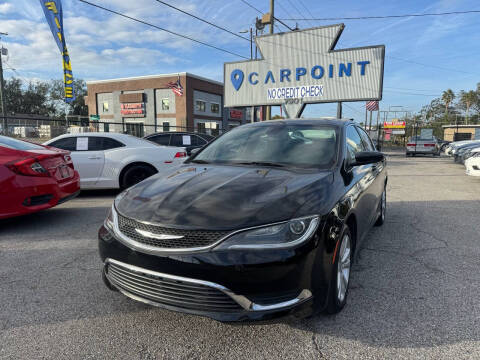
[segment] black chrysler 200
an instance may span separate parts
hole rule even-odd
[[[181,166],[167,173],[157,174],[130,188],[119,195],[99,232],[99,251],[104,264],[103,277],[108,287],[136,300],[168,309],[207,316],[223,321],[264,320],[293,313],[303,316],[322,310],[332,314],[340,311],[346,303],[352,261],[362,241],[373,224],[381,225],[385,220],[387,178],[384,155],[376,151],[366,132],[351,121],[335,120],[288,120],[249,124],[231,130],[194,154]]]

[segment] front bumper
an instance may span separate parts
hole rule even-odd
[[[109,283],[130,298],[166,309],[205,316],[221,321],[240,321],[267,320],[288,315],[306,316],[324,308],[331,270],[322,271],[321,256],[316,256],[321,242],[313,239],[303,246],[294,250],[258,251],[209,251],[192,254],[182,254],[161,256],[142,253],[128,247],[116,240],[103,225],[99,232],[99,245],[100,255],[104,263],[104,273]]]

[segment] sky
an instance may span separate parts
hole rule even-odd
[[[449,87],[455,91],[475,89],[480,80],[480,12],[475,14],[370,20],[316,21],[297,21],[300,29],[343,22],[346,26],[335,49],[385,44],[386,50],[383,97],[380,103],[381,110],[398,109],[416,112]],[[65,35],[75,77],[91,80],[181,72],[185,71],[223,82],[223,63],[243,59],[169,34],[163,31],[109,13],[76,0],[63,0]],[[59,78],[63,76],[60,54],[46,22],[38,0],[0,0],[0,32],[9,32],[0,41],[10,54],[3,61],[5,78],[14,76],[29,80]],[[318,18],[431,13],[474,10],[480,10],[479,0],[370,0],[366,1],[344,0],[276,0],[275,16],[280,19],[314,17]],[[246,57],[250,57],[250,46],[248,42],[178,12],[154,0],[90,0],[92,2],[142,20],[195,38]],[[237,33],[250,28],[259,14],[240,0],[164,0],[169,3]],[[336,104],[307,105],[303,115],[307,117],[336,116]],[[361,122],[365,116],[364,102],[344,103],[343,116]],[[269,0],[247,0],[261,12],[268,12]],[[285,21],[293,27],[296,21]],[[282,25],[278,24],[279,30],[287,31]]]

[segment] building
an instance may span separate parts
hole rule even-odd
[[[480,125],[443,125],[444,135],[444,140],[449,141],[474,140],[480,140]]]
[[[215,135],[246,122],[247,116],[250,116],[245,109],[223,109],[223,83],[208,79],[188,73],[182,73],[146,76],[95,81],[87,82],[88,95],[86,101],[89,111],[90,119],[100,121],[99,131],[105,131],[126,132],[140,137],[157,132],[168,131],[196,131]],[[168,85],[179,81],[183,89],[183,95],[176,94]]]

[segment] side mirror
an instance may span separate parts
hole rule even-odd
[[[380,162],[384,160],[384,154],[380,152],[364,151],[366,152],[360,152],[356,153],[355,158],[355,162],[351,165],[353,166],[357,166],[369,164],[372,164]]]
[[[201,149],[199,148],[193,148],[195,149],[191,149],[190,152],[190,156],[192,156],[196,154]]]
[[[381,151],[381,145],[379,144],[376,145],[376,150],[379,151]]]

